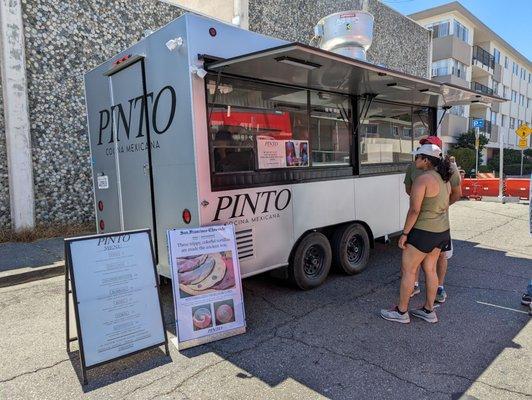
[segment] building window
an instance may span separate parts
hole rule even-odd
[[[493,53],[495,60],[496,63],[500,64],[500,56],[501,58],[500,51],[498,49],[494,48],[494,53]]]
[[[362,135],[360,143],[360,161],[362,165],[404,162],[411,162],[412,158],[411,153],[413,149],[413,143],[412,132],[413,128],[417,138],[416,127],[412,120],[412,111],[411,107],[386,103],[373,102],[365,118],[362,122],[363,125],[361,133]],[[421,122],[423,126],[427,126],[428,118]],[[416,109],[414,109],[414,115],[416,115]]]
[[[513,90],[512,89],[512,93],[511,98],[512,102],[517,103],[517,92]]]
[[[491,111],[491,116],[490,120],[492,125],[498,124],[497,123],[497,112]]]
[[[526,81],[526,71],[523,67],[521,70],[521,75],[522,79]]]
[[[451,21],[447,20],[445,21],[441,21],[430,24],[426,26],[426,28],[432,31],[432,37],[434,38],[438,38],[448,36],[450,32],[450,22]]]
[[[444,59],[432,63],[432,77],[439,76],[454,75],[462,79],[466,79],[467,68],[465,64],[453,59]]]
[[[514,75],[518,76],[519,71],[519,67],[517,63],[515,62],[513,62],[512,69],[512,71]]]
[[[532,83],[532,72],[529,72],[529,74],[528,83]]]
[[[509,94],[509,87],[503,85],[503,97],[506,99],[510,99]]]
[[[499,82],[498,82],[495,80],[493,80],[493,86],[492,84],[493,92],[494,94],[498,94],[498,92]]]
[[[527,98],[527,108],[530,108],[531,106],[531,98]]]
[[[510,122],[509,127],[510,129],[514,129],[515,127],[515,118],[511,117],[510,118]]]
[[[461,105],[456,105],[451,108],[449,112],[454,115],[459,116],[464,116],[465,114],[465,106]]]
[[[450,61],[449,59],[445,59],[443,60],[439,60],[435,62],[432,63],[432,76],[442,76],[451,75],[449,66],[450,65]]]
[[[504,66],[507,70],[509,67],[509,60],[507,56],[505,56],[505,61]]]
[[[467,67],[462,63],[456,60],[451,60],[453,61],[452,66],[453,66],[452,70],[452,74],[460,78],[465,79],[466,79],[466,75]]]
[[[505,127],[506,126],[507,116],[503,114],[501,114],[501,127]]]
[[[467,43],[468,41],[468,28],[467,28],[457,21],[455,19],[454,24],[454,36],[458,37],[458,38]]]
[[[521,106],[525,106],[525,96],[521,94],[519,96],[519,103]]]
[[[522,125],[523,121],[519,119],[518,118],[517,124],[517,128],[518,128]]]

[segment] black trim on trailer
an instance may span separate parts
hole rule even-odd
[[[144,57],[141,60],[141,69],[143,92],[144,101],[143,102],[144,106],[147,143],[147,147],[149,174],[151,205],[153,232],[153,236],[154,246],[156,250],[155,253],[155,261],[158,266],[158,236],[156,219],[155,198],[154,182],[152,157],[151,138],[149,122],[148,97]]]

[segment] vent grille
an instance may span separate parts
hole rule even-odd
[[[236,231],[236,241],[238,253],[239,260],[248,259],[254,257],[254,238],[252,229],[245,229],[247,230]]]

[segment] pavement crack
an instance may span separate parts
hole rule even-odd
[[[121,397],[123,399],[127,398],[132,395],[139,390],[144,389],[152,385],[157,382],[170,376],[174,372],[167,374],[156,379],[150,382],[139,386],[134,389],[133,390],[126,393]]]
[[[71,360],[68,358],[63,360],[62,360],[55,363],[51,365],[37,368],[37,369],[31,371],[27,371],[4,380],[0,380],[0,383],[4,383],[12,381],[18,378],[26,375],[30,375],[41,371],[53,368],[65,362]]]
[[[168,396],[177,391],[185,396],[186,396],[180,389],[181,387],[189,381],[207,370],[220,364],[227,361],[225,358],[214,363],[208,365],[200,369],[194,373],[183,380],[175,386],[169,390],[165,392],[156,394],[156,395],[151,397],[149,400],[152,400],[158,397],[164,396]]]
[[[353,361],[362,362],[377,368],[399,380],[414,386],[424,391],[433,394],[435,393],[447,395],[453,394],[450,392],[446,392],[435,390],[430,390],[419,384],[415,382],[400,376],[394,372],[385,368],[378,364],[370,361],[362,357],[355,357],[348,354],[338,352],[331,349],[325,346],[318,346],[310,344],[298,338],[280,335],[276,336],[286,340],[290,340],[311,348],[325,351],[337,356],[349,359]]]
[[[473,379],[466,376],[454,373],[445,372],[441,372],[435,373],[426,372],[425,374],[430,375],[436,375],[440,376],[441,375],[459,378],[469,381],[471,383],[479,383],[498,390],[509,392],[515,394],[522,395],[526,397],[531,396],[531,393],[526,393],[494,385],[491,384],[479,379]]]

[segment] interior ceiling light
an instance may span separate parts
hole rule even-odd
[[[398,83],[390,83],[386,85],[391,88],[393,88],[399,90],[407,91],[411,90],[411,88],[397,84]]]
[[[424,94],[439,96],[441,95],[441,93],[433,91],[429,89],[421,89],[418,91]]]
[[[284,57],[279,57],[274,59],[278,62],[279,62],[290,65],[301,67],[309,70],[313,70],[321,67],[321,65],[316,63],[311,62],[290,57],[286,56],[282,56]]]

